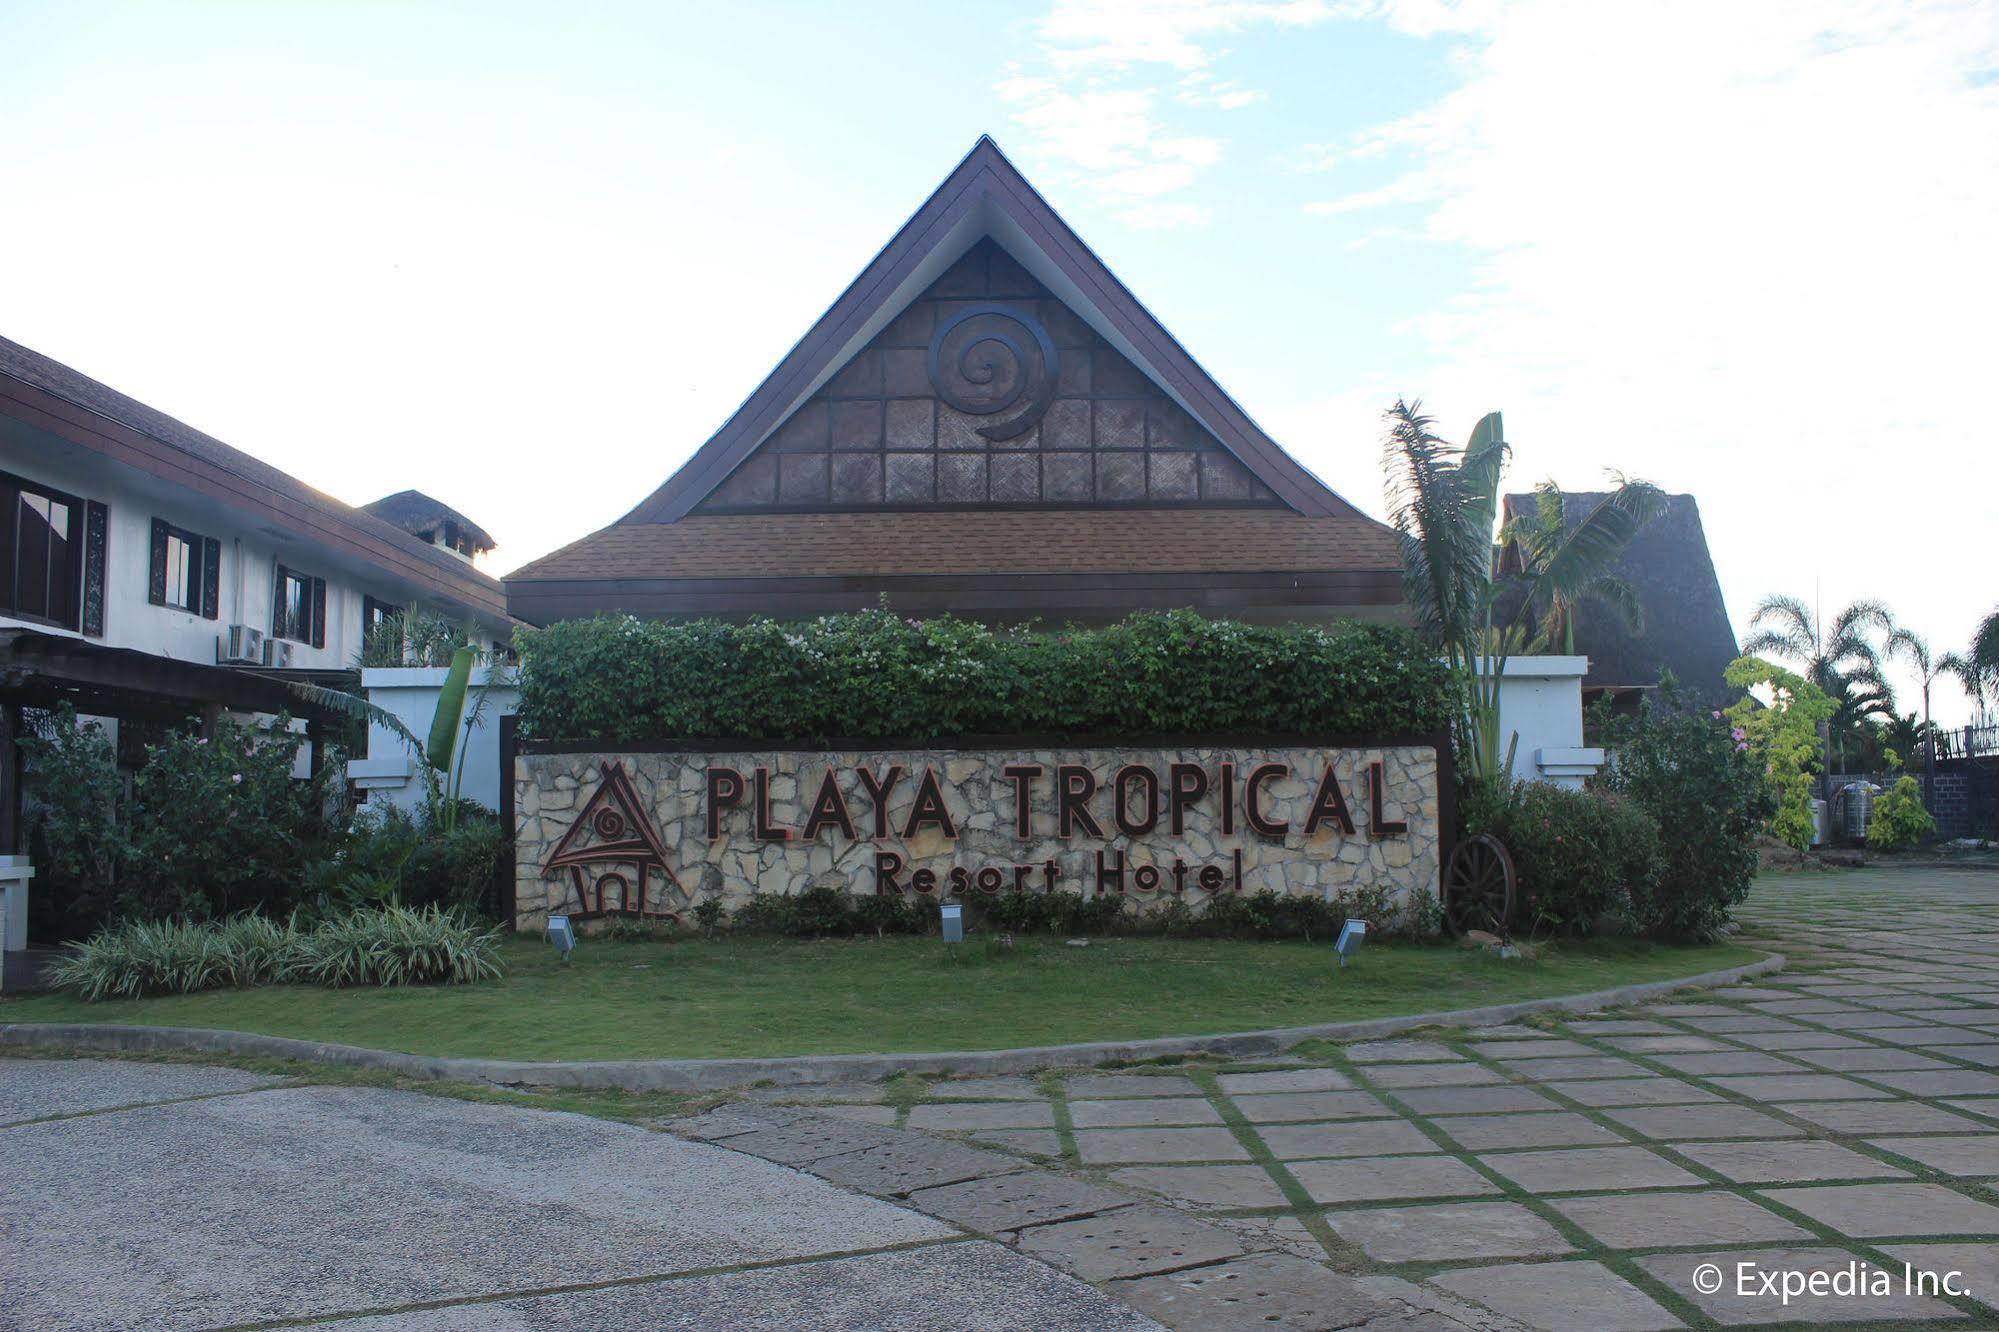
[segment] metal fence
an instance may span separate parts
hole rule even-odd
[[[1999,754],[1999,723],[1937,731],[1934,740],[1935,758],[1939,761]],[[1926,743],[1917,752],[1909,766],[1913,770],[1927,759],[1930,745]]]

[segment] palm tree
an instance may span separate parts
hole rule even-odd
[[[1906,659],[1918,676],[1922,699],[1922,721],[1921,734],[1927,739],[1923,746],[1925,753],[1924,794],[1926,802],[1930,800],[1934,781],[1935,759],[1935,730],[1931,715],[1931,696],[1933,683],[1941,675],[1951,670],[1949,653],[1942,657],[1934,657],[1926,641],[1908,628],[1896,627],[1887,636],[1885,656],[1889,660]]]
[[[1971,649],[1964,653],[1946,653],[1938,662],[1939,671],[1953,676],[1974,706],[1972,725],[1983,724],[1987,715],[1988,696],[1999,692],[1999,609],[1995,609],[1980,624],[1974,633]]]
[[[1530,645],[1541,650],[1575,654],[1575,630],[1581,600],[1595,600],[1619,613],[1634,634],[1643,629],[1643,609],[1631,585],[1611,571],[1622,552],[1644,527],[1666,512],[1667,496],[1651,483],[1617,476],[1618,488],[1599,499],[1573,527],[1566,522],[1566,495],[1553,480],[1536,486],[1534,512],[1514,519],[1502,530],[1501,541],[1518,573],[1532,585],[1518,612],[1539,628]]]
[[[1508,656],[1529,646],[1527,629],[1520,623],[1530,606],[1561,615],[1571,630],[1576,602],[1614,581],[1610,572],[1633,536],[1664,507],[1664,495],[1647,483],[1626,481],[1571,529],[1535,536],[1518,575],[1523,597],[1511,615],[1499,614],[1493,546],[1500,484],[1509,451],[1499,412],[1481,418],[1462,450],[1440,439],[1418,404],[1399,401],[1385,414],[1390,426],[1385,443],[1389,516],[1399,535],[1406,596],[1464,684],[1467,701],[1459,735],[1473,777],[1496,785],[1509,779],[1513,740],[1501,741],[1497,701]]]
[[[1761,601],[1750,623],[1755,632],[1741,647],[1745,656],[1772,653],[1802,664],[1805,676],[1835,700],[1838,709],[1824,728],[1829,773],[1833,737],[1838,737],[1842,768],[1847,738],[1872,719],[1893,717],[1893,693],[1882,672],[1882,654],[1869,635],[1872,630],[1891,635],[1895,627],[1887,610],[1878,602],[1864,600],[1851,603],[1827,626],[1798,598],[1774,594]]]
[[[1494,641],[1492,544],[1497,512],[1498,489],[1508,451],[1499,412],[1481,418],[1462,450],[1433,433],[1434,418],[1422,414],[1420,402],[1398,400],[1385,415],[1390,424],[1384,447],[1388,510],[1399,539],[1406,596],[1430,636],[1439,644],[1452,671],[1463,681],[1466,701],[1457,736],[1475,780],[1497,785],[1506,780],[1512,754],[1502,756],[1498,728],[1498,692],[1505,658]]]

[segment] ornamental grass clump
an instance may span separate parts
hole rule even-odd
[[[79,946],[51,970],[51,983],[90,1001],[168,993],[184,993],[213,987],[224,972],[216,932],[206,926],[170,921],[157,923],[137,922],[107,929]]]
[[[482,929],[437,908],[387,906],[332,919],[300,937],[295,978],[331,987],[465,983],[497,977],[502,971],[496,955],[498,929]]]
[[[53,985],[89,1001],[299,982],[336,986],[466,983],[496,977],[502,972],[496,953],[498,932],[440,910],[392,906],[351,912],[310,929],[246,913],[217,924],[184,921],[134,922],[107,928],[77,946],[51,970]]]

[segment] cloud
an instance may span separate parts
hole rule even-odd
[[[1186,202],[1147,203],[1124,211],[1118,216],[1129,225],[1140,230],[1153,230],[1204,225],[1211,220],[1211,211],[1207,206]]]
[[[1176,117],[1236,111],[1263,98],[1263,91],[1220,76],[1213,68],[1228,56],[1220,41],[1252,27],[1296,27],[1324,22],[1343,11],[1321,0],[1059,0],[1035,26],[1037,53],[1033,62],[1008,64],[994,88],[1029,136],[1029,152],[1102,203],[1114,206],[1185,190],[1222,159],[1223,141],[1212,134],[1183,132]],[[1118,215],[1140,226],[1189,225],[1207,220],[1209,209],[1192,206],[1165,208],[1151,204],[1123,209]]]
[[[1210,107],[1222,110],[1236,110],[1264,99],[1266,95],[1262,90],[1244,88],[1230,81],[1217,79],[1203,71],[1194,71],[1181,80],[1175,96],[1177,101],[1189,106]]]
[[[1210,39],[1262,24],[1294,27],[1320,23],[1350,8],[1332,6],[1317,0],[1060,0],[1036,27],[1056,67],[1069,70],[1108,66],[1163,65],[1180,71],[1203,71],[1217,56]]]
[[[1386,224],[1471,261],[1472,276],[1453,296],[1407,320],[1430,360],[1397,370],[1463,426],[1489,407],[1505,407],[1523,484],[1550,473],[1572,486],[1592,484],[1610,464],[1698,495],[1737,627],[1765,592],[1883,597],[1932,642],[1955,645],[1994,596],[1990,542],[1999,472],[1978,395],[1993,374],[1990,312],[1999,305],[1999,7],[1974,3],[1633,3],[1585,6],[1533,0],[1497,8],[1395,3],[1382,12],[1395,27],[1460,43],[1462,82],[1427,107],[1306,155],[1320,163],[1365,156],[1392,176],[1307,207],[1333,227],[1363,231]],[[1959,575],[1982,569],[1984,586],[1967,589]],[[1398,262],[1423,264],[1421,245]]]

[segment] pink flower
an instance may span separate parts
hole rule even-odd
[[[240,773],[232,774],[231,779],[231,784],[240,784],[242,780],[242,776]]]
[[[1714,710],[1711,714],[1712,718],[1719,721],[1722,717],[1722,713],[1718,710]]]
[[[1736,746],[1736,752],[1746,752],[1748,748],[1747,742],[1738,742]]]

